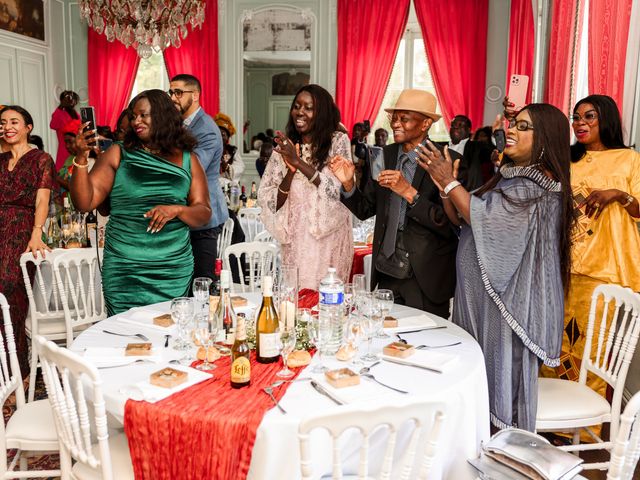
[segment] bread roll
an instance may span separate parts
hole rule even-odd
[[[348,361],[352,359],[355,355],[356,349],[353,345],[349,344],[343,344],[339,349],[335,355],[337,360],[344,361]]]
[[[311,355],[305,350],[294,350],[288,357],[287,363],[288,367],[293,368],[305,366],[310,364],[311,360]]]
[[[208,348],[207,355],[207,362],[213,362],[221,357],[220,353],[216,347],[212,346]],[[198,360],[205,360],[205,348],[201,346],[197,352],[197,356]]]

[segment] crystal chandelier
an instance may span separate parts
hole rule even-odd
[[[80,14],[97,33],[104,34],[109,42],[116,39],[127,47],[134,46],[141,58],[149,58],[154,51],[159,52],[170,46],[180,47],[182,41],[188,34],[187,25],[191,24],[191,30],[202,25],[205,14],[205,0],[80,0]]]

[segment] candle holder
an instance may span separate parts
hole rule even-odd
[[[295,322],[298,303],[298,268],[294,265],[282,265],[277,273],[277,298],[276,298],[281,330],[291,330],[295,328]]]

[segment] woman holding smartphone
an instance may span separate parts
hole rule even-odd
[[[158,90],[147,90],[136,96],[129,104],[131,127],[125,135],[124,142],[115,144],[98,157],[92,170],[88,173],[88,153],[95,148],[95,130],[77,134],[76,143],[77,153],[71,185],[71,195],[74,205],[82,211],[94,210],[109,196],[111,206],[110,219],[106,229],[103,281],[105,300],[109,315],[120,313],[132,307],[146,305],[186,295],[189,289],[194,265],[188,228],[206,224],[211,214],[206,178],[198,160],[191,152],[196,142],[183,126],[181,116],[165,92]]]
[[[79,101],[79,97],[77,93],[69,90],[61,92],[59,105],[53,113],[50,122],[50,128],[56,131],[58,142],[58,150],[56,156],[55,163],[56,169],[60,169],[70,154],[66,148],[64,141],[64,127],[72,120],[80,118],[75,108]]]
[[[55,168],[51,156],[47,153],[31,147],[29,143],[29,136],[33,128],[33,120],[29,112],[19,106],[6,106],[0,112],[0,125],[9,151],[0,155],[0,292],[6,296],[11,308],[11,315],[16,341],[17,352],[22,373],[29,371],[28,362],[28,345],[25,329],[25,321],[28,309],[28,301],[19,261],[22,253],[32,251],[35,257],[44,256],[48,248],[42,240],[43,228],[48,212],[50,195],[55,183]]]

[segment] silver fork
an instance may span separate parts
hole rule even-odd
[[[358,372],[360,376],[363,376],[369,378],[377,383],[382,386],[400,393],[407,394],[408,392],[391,386],[381,382],[376,379],[374,375],[370,373],[370,369],[376,365],[381,362],[378,361],[367,367],[364,367]]]
[[[461,341],[460,341],[448,344],[436,345],[419,345],[414,348],[418,349],[435,349],[449,347],[458,345],[462,343]]]
[[[129,363],[127,363],[114,365],[102,366],[96,367],[99,369],[107,369],[125,367],[137,364],[144,363],[154,363],[150,360],[142,359],[138,359],[134,361]]]
[[[283,414],[287,414],[287,413],[279,403],[279,402],[275,397],[273,394],[273,388],[271,387],[265,387],[264,386],[263,391],[268,394],[274,403],[279,409]]]
[[[128,334],[118,333],[106,330],[102,330],[103,332],[104,333],[112,335],[127,337],[132,338],[137,338],[146,342],[148,342],[149,338],[144,335],[140,333],[132,334]]]

